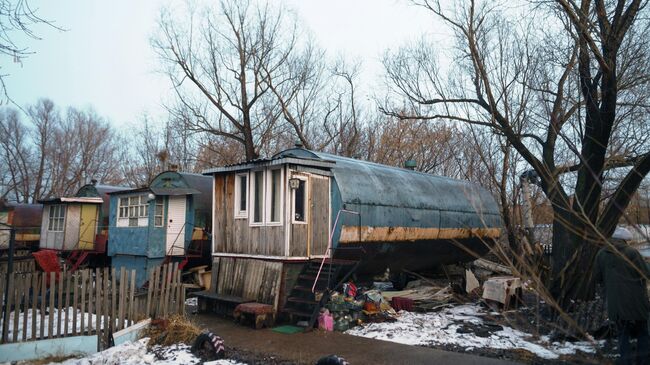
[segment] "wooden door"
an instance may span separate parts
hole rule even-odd
[[[168,216],[166,240],[166,255],[184,255],[185,239],[185,227],[186,205],[186,196],[182,196],[170,196],[168,202]]]
[[[94,241],[97,224],[97,205],[93,204],[82,204],[81,209],[79,229],[79,249],[84,250],[90,250],[94,249]]]
[[[309,251],[309,256],[316,256],[325,255],[327,251],[329,238],[329,223],[330,211],[329,182],[328,178],[314,175],[310,177],[309,201],[310,205],[309,226],[310,224]]]

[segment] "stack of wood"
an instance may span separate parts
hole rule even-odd
[[[207,271],[208,265],[202,265],[204,266],[199,266],[192,268],[188,270],[189,274],[192,276],[192,280],[197,286],[206,290],[210,289],[211,283],[211,271]]]

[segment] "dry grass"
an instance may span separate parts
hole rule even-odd
[[[149,337],[150,339],[148,345],[149,347],[157,345],[168,346],[178,343],[184,343],[190,345],[192,345],[197,336],[201,333],[201,329],[199,328],[185,317],[181,315],[175,315],[159,324],[153,324],[143,332],[142,337]]]

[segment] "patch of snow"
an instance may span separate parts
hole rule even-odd
[[[78,309],[76,309],[76,323],[74,321],[74,314],[75,310],[72,306],[60,310],[55,307],[52,313],[45,312],[43,323],[40,318],[41,314],[40,308],[36,310],[35,319],[30,308],[27,313],[26,339],[31,339],[39,336],[41,332],[41,328],[43,328],[43,333],[47,335],[49,332],[50,314],[53,316],[53,335],[59,335],[58,321],[60,316],[62,317],[60,331],[63,335],[65,331],[65,325],[67,321],[67,334],[72,334],[76,324],[76,328],[77,332],[81,331],[81,320],[83,315],[85,329],[92,327],[93,329],[97,328],[98,320],[96,314],[87,313],[83,313]],[[9,314],[8,333],[9,338],[13,338],[13,330],[15,318],[18,317],[18,339],[22,339],[23,333],[24,312],[18,312],[14,311]],[[32,335],[32,321],[36,319],[36,333]],[[103,316],[99,318],[99,329],[104,328]],[[3,319],[0,317],[0,326],[2,326]],[[128,321],[125,321],[125,326],[128,326]]]
[[[154,346],[149,352],[147,349],[149,338],[144,338],[134,342],[126,342],[103,351],[84,358],[71,359],[58,363],[50,363],[49,365],[117,365],[158,364],[165,365],[200,364],[201,360],[190,352],[190,346],[183,344],[177,344],[165,347],[159,346]],[[219,365],[247,365],[245,364],[230,360],[218,360],[211,362],[207,362],[204,364]]]
[[[389,341],[411,345],[427,346],[436,345],[451,345],[467,349],[486,348],[510,350],[515,349],[521,349],[526,350],[544,359],[557,359],[561,355],[575,354],[577,350],[593,354],[596,350],[590,342],[558,342],[550,343],[544,338],[538,341],[534,340],[532,335],[522,332],[507,326],[502,326],[502,330],[492,330],[485,337],[479,336],[470,331],[463,330],[464,325],[480,325],[484,324],[482,317],[485,313],[479,305],[459,305],[451,308],[447,308],[435,313],[416,313],[401,311],[396,322],[371,323],[349,329],[346,333],[352,335]]]
[[[197,297],[194,297],[186,299],[185,304],[185,305],[192,306],[198,306],[198,299]]]

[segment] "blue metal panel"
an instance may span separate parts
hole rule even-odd
[[[119,271],[123,266],[128,270],[136,270],[136,286],[141,287],[148,279],[150,272],[156,267],[161,265],[164,259],[162,258],[148,258],[144,256],[117,255],[112,258],[111,263],[112,267]]]
[[[117,218],[118,198],[134,194],[111,194],[111,200],[109,219],[109,232],[108,255],[113,256],[120,254],[131,255],[138,255],[152,257],[164,257],[165,253],[165,227],[154,227],[154,221],[155,201],[150,202],[148,208],[149,213],[148,226],[144,227],[117,227]]]

